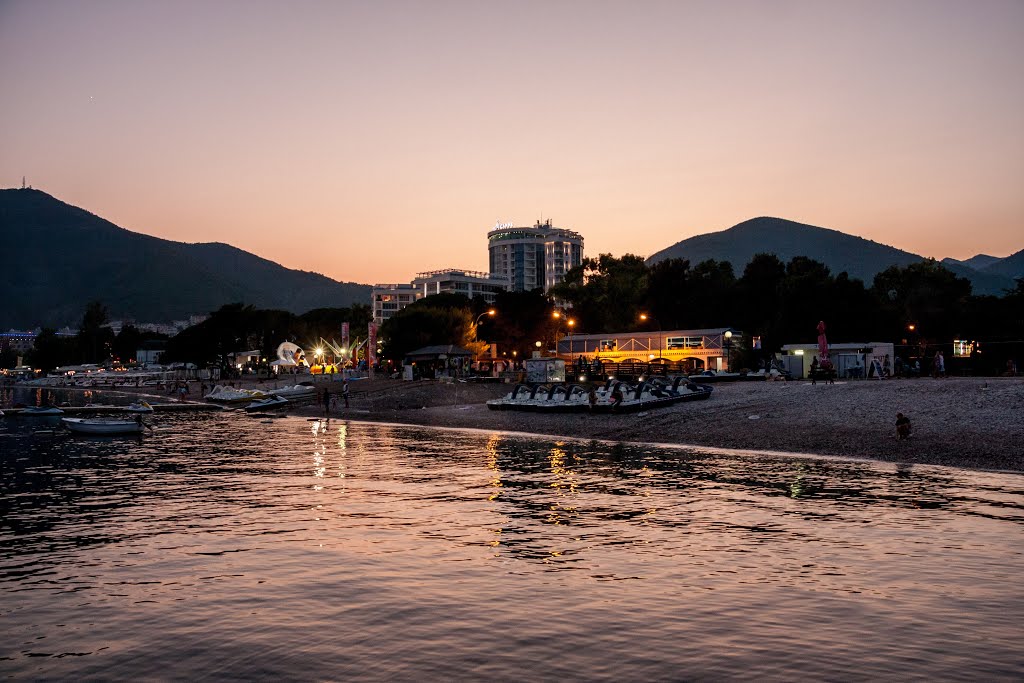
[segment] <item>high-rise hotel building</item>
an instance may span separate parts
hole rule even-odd
[[[573,267],[581,264],[583,257],[583,237],[575,231],[553,227],[548,219],[531,227],[515,227],[510,224],[498,224],[488,234],[490,274],[507,277],[512,291],[528,291],[539,289],[545,292],[564,279],[565,273]]]

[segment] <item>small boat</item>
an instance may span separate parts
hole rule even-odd
[[[144,401],[140,401],[131,404],[127,407],[126,412],[133,413],[152,413],[154,410],[151,405]]]
[[[266,393],[256,390],[236,389],[220,385],[216,385],[213,390],[204,397],[207,400],[224,403],[235,403],[246,402],[266,398]]]
[[[289,400],[280,396],[271,396],[266,398],[254,401],[243,409],[247,412],[255,412],[282,407],[288,404]]]
[[[266,393],[272,396],[278,396],[286,398],[305,397],[311,397],[315,395],[316,391],[315,387],[304,385],[294,385],[271,390]]]
[[[62,418],[62,422],[66,428],[73,432],[80,433],[106,435],[129,434],[140,434],[146,426],[140,419],[134,420],[102,419],[98,418]]]
[[[56,416],[64,414],[64,411],[55,407],[50,407],[30,406],[21,410],[19,414],[22,416]]]

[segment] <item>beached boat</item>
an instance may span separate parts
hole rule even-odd
[[[31,406],[22,409],[19,414],[22,416],[40,416],[42,417],[57,416],[64,414],[64,411],[55,407],[49,407]]]
[[[144,401],[140,401],[131,404],[127,407],[126,412],[135,413],[152,413],[154,410],[150,404]]]
[[[248,412],[254,412],[284,407],[291,402],[282,396],[271,396],[266,398],[254,401],[243,409]]]
[[[265,393],[271,396],[276,396],[290,399],[294,398],[311,397],[315,395],[316,391],[315,387],[304,385],[294,385],[270,390]]]
[[[713,387],[695,384],[683,376],[672,379],[657,378],[634,384],[609,379],[602,387],[595,388],[592,406],[590,391],[579,385],[537,385],[519,384],[505,397],[487,401],[488,408],[498,410],[520,410],[540,412],[574,412],[579,411],[606,412],[632,412],[660,407],[684,401],[708,399]]]
[[[92,418],[62,418],[62,422],[66,428],[73,432],[79,433],[105,435],[132,434],[140,434],[146,426],[141,419],[133,420],[127,420]]]
[[[205,396],[207,400],[224,403],[236,403],[249,402],[264,398],[268,395],[264,392],[256,390],[238,389],[216,385],[212,391]]]

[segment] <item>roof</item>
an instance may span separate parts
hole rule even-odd
[[[470,357],[474,355],[473,351],[454,345],[435,345],[420,348],[406,354],[406,358],[412,360],[428,360],[437,359],[443,355],[449,357],[455,356]]]

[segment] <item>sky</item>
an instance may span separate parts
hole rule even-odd
[[[827,227],[927,256],[966,259],[980,252],[1003,257],[1024,248],[1024,1],[910,0],[728,2],[560,0],[512,2],[384,1],[0,0],[0,187],[28,184],[134,231],[178,241],[228,243],[285,265],[363,284],[407,282],[418,272],[451,267],[487,270],[487,233],[497,222],[527,225],[546,219],[584,235],[586,254],[651,254],[681,240],[766,215]]]

